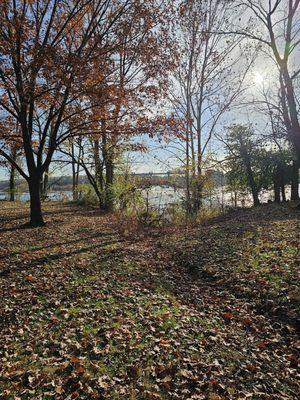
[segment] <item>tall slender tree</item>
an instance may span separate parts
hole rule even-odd
[[[206,152],[212,139],[216,128],[224,115],[230,108],[242,90],[242,86],[247,68],[243,69],[246,63],[248,66],[246,53],[243,64],[240,60],[238,49],[241,44],[241,38],[233,37],[229,39],[216,34],[216,30],[221,28],[225,29],[229,26],[232,12],[231,2],[215,0],[206,0],[202,2],[196,1],[182,1],[179,8],[178,29],[180,33],[179,41],[180,55],[178,67],[174,75],[174,88],[170,98],[178,116],[186,118],[186,147],[185,151],[187,198],[188,208],[195,213],[201,205],[203,182],[203,167]]]

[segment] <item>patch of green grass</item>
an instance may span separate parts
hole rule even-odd
[[[72,308],[71,306],[68,310],[68,313],[73,316],[79,314],[82,310],[82,308],[77,306],[78,307],[74,306]]]
[[[83,333],[86,335],[94,335],[94,337],[97,333],[98,332],[98,328],[94,327],[91,325],[86,325],[84,326],[83,327]]]
[[[101,310],[105,308],[105,302],[101,299],[97,300],[93,300],[89,301],[88,305],[90,305],[88,306],[97,310]]]
[[[177,322],[177,321],[174,317],[171,317],[164,319],[162,326],[163,330],[167,332],[174,329],[178,327]]]

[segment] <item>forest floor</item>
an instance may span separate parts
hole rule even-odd
[[[245,399],[300,399],[299,349],[299,317],[300,213],[286,207],[264,206],[255,209],[235,212],[197,227],[168,229],[146,232],[120,231],[116,217],[66,204],[45,204],[47,226],[30,230],[21,226],[27,219],[27,205],[3,203],[0,213],[0,399],[73,399],[181,399],[206,399],[210,400]]]

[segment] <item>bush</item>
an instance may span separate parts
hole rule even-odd
[[[98,199],[92,186],[88,184],[83,184],[78,186],[78,204],[83,205],[98,205],[99,203]]]
[[[111,188],[111,194],[113,199],[115,210],[123,212],[129,211],[131,209],[135,209],[141,207],[143,204],[143,199],[141,193],[137,188],[134,180],[127,174],[123,175],[118,175],[115,177],[115,181]]]

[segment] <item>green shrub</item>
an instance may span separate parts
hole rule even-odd
[[[88,184],[83,184],[78,186],[78,203],[82,205],[98,205],[99,203],[98,199],[92,186]]]

